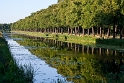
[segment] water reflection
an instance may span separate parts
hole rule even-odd
[[[68,81],[72,81],[75,83],[124,83],[124,61],[123,57],[124,53],[118,50],[109,49],[94,47],[89,46],[85,46],[78,44],[64,42],[55,40],[37,37],[24,36],[18,35],[13,35],[13,38],[21,38],[24,40],[16,40],[18,43],[24,46],[30,50],[30,52],[36,55],[42,59],[48,64],[52,67],[56,68],[58,73],[59,73],[67,78]]]
[[[14,40],[11,37],[9,37],[9,35],[6,35],[4,34],[4,36],[7,42],[8,42],[8,45],[11,52],[12,56],[16,61],[18,66],[19,65],[19,67],[22,66],[27,71],[27,70],[30,70],[30,69],[33,70],[33,76],[34,76],[33,83],[55,83],[59,81],[58,79],[61,79],[63,81],[67,83],[70,83],[65,80],[65,78],[63,76],[57,73],[57,70],[55,68],[50,67],[48,64],[46,64],[44,60],[42,60],[34,55],[30,51],[23,46],[19,44],[16,41],[22,41],[22,38],[14,38]],[[16,40],[15,42],[14,40]]]

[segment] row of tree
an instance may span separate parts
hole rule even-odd
[[[121,38],[122,38],[124,30],[123,31],[124,21],[124,1],[122,0],[58,0],[58,3],[50,6],[46,9],[43,9],[34,13],[24,19],[21,19],[16,22],[11,24],[11,29],[14,30],[18,30],[35,31],[50,32],[61,33],[65,32],[78,34],[82,33],[84,34],[86,28],[88,33],[88,29],[92,28],[92,32],[94,36],[94,30],[101,34],[100,35],[100,37],[103,31],[104,33],[108,32],[108,37],[110,32],[110,30],[113,34],[113,38],[115,38],[118,30],[120,37]],[[109,29],[106,32],[105,28]]]
[[[0,31],[10,31],[10,24],[0,24]]]

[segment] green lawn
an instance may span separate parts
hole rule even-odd
[[[55,40],[68,42],[73,43],[81,44],[86,45],[90,45],[95,44],[96,37],[90,36],[82,36],[68,35],[67,33],[61,34],[57,34],[51,33],[53,34],[49,33],[46,33],[34,32],[20,31],[12,31],[12,32],[20,34],[23,34],[31,36],[40,37],[46,37],[51,39],[55,39]]]

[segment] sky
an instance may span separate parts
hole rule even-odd
[[[45,9],[49,7],[50,5],[55,4],[56,4],[58,0],[0,0],[0,24],[3,23],[12,23],[18,21],[19,19],[23,19],[28,16],[32,14],[31,13],[38,11],[42,9]]]

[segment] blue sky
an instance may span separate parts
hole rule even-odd
[[[38,10],[45,9],[49,6],[53,4],[56,4],[58,0],[0,0],[0,23],[11,23],[15,22],[20,19],[22,19],[28,16],[33,12],[40,11]]]

